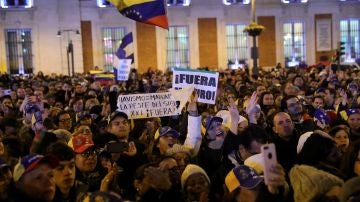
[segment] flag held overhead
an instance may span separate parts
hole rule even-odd
[[[107,0],[111,3],[118,9],[121,14],[127,17],[136,21],[161,27],[168,30],[168,20],[166,14],[166,10],[164,0]]]

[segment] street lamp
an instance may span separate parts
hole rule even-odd
[[[79,30],[75,29],[62,29],[64,30],[59,30],[57,33],[57,37],[62,37],[63,32],[64,33],[68,34],[67,35],[68,44],[66,49],[67,51],[67,56],[68,74],[70,76],[72,74],[73,75],[75,74],[74,69],[74,49],[72,41],[70,37],[70,33],[75,33],[76,35],[80,35],[80,34]],[[70,75],[70,65],[71,63],[71,73]]]

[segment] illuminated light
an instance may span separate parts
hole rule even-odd
[[[1,0],[0,4],[1,3],[0,7],[1,6],[3,8],[8,8],[7,4],[6,6],[5,4],[5,0]]]
[[[191,2],[191,0],[185,0],[183,4],[183,6],[189,6]]]
[[[98,7],[104,8],[107,6],[105,5],[104,5],[102,0],[97,0]]]
[[[25,7],[25,8],[29,8],[33,7],[33,0],[29,0],[27,1],[28,3]]]
[[[223,4],[226,5],[230,5],[238,3],[246,4],[250,4],[251,0],[223,0]]]
[[[297,0],[282,0],[282,2],[287,4],[292,3],[298,3],[296,2],[302,3],[306,3],[309,1],[307,0],[300,0],[300,2]]]

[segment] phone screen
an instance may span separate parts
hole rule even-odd
[[[105,146],[105,150],[110,153],[122,153],[126,151],[128,151],[128,147],[129,147],[128,143],[124,142],[110,142],[112,143],[107,143]]]

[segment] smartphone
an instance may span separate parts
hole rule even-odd
[[[271,172],[271,168],[275,167],[278,163],[277,162],[277,158],[275,144],[271,143],[269,144],[265,144],[261,146],[261,154],[263,155],[264,167],[264,176],[265,184],[268,184],[269,180],[275,177],[273,173]]]
[[[124,153],[122,152],[128,151],[129,146],[128,143],[124,142],[110,142],[105,145],[105,151],[106,151],[110,153]]]

